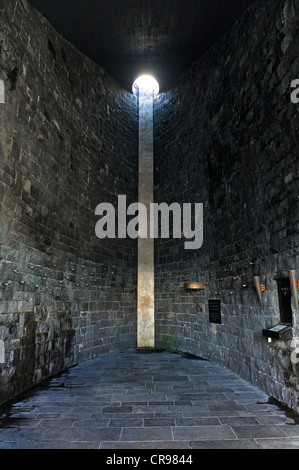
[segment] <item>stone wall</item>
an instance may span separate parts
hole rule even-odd
[[[135,96],[120,87],[113,78],[60,37],[46,21],[24,0],[2,0],[0,12],[0,78],[5,83],[5,104],[0,104],[0,256],[0,339],[2,353],[4,348],[4,363],[0,365],[0,403],[39,381],[77,362],[111,351],[136,346],[136,318],[137,242],[130,240],[99,240],[95,235],[95,207],[102,202],[112,202],[115,206],[119,194],[127,194],[128,204],[137,200],[137,162],[138,156],[137,105]]]
[[[287,278],[289,269],[298,269],[298,148],[298,106],[290,101],[290,83],[299,76],[298,51],[298,3],[292,0],[267,1],[254,3],[225,36],[209,51],[197,61],[166,91],[158,96],[155,105],[155,202],[204,203],[204,237],[202,249],[184,250],[184,239],[157,239],[156,244],[156,271],[155,275],[156,303],[156,344],[190,352],[215,361],[230,369],[289,406],[298,411],[298,365],[289,360],[292,349],[291,339],[298,336],[299,315],[292,300],[293,330],[289,340],[268,342],[261,332],[281,320],[278,301],[277,278]],[[208,299],[221,299],[222,324],[209,323]],[[263,307],[254,288],[253,279],[258,274],[266,288]],[[193,292],[185,289],[185,282],[207,282],[206,289]]]
[[[290,83],[299,76],[297,52],[298,34],[296,0],[266,0],[251,7],[224,37],[177,80],[170,89],[159,95],[155,105],[155,202],[204,203],[204,242],[200,250],[184,250],[184,239],[158,239],[155,245],[156,345],[193,353],[220,363],[298,411],[298,365],[291,361],[292,339],[299,336],[299,320],[292,297],[293,326],[290,337],[268,343],[261,331],[280,321],[277,278],[288,278],[288,270],[298,268],[298,106],[290,101]],[[0,104],[0,361],[0,402],[7,400],[44,378],[76,363],[107,352],[136,346],[137,276],[137,240],[98,240],[95,235],[95,207],[103,201],[116,205],[118,195],[127,194],[127,204],[137,201],[138,122],[136,97],[122,88],[104,71],[61,38],[25,0],[1,0],[0,5],[0,78],[5,84],[5,102]],[[209,322],[208,299],[221,299],[221,325]],[[259,301],[252,282],[257,274],[266,288],[263,307]],[[206,289],[194,292],[186,290],[185,283],[191,281],[206,282]]]

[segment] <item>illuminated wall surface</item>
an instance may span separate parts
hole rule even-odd
[[[138,202],[144,205],[147,212],[147,220],[145,221],[147,234],[147,238],[138,238],[138,282],[137,289],[138,293],[137,302],[137,347],[155,347],[155,328],[154,291],[154,240],[150,235],[150,204],[154,202],[154,184],[153,175],[154,167],[153,144],[153,123],[154,101],[154,84],[150,78],[145,76],[139,78],[136,83],[138,90],[139,132],[138,136],[139,144],[138,189]]]
[[[69,366],[101,354],[143,345],[190,352],[225,366],[298,412],[298,363],[294,354],[299,335],[295,283],[290,281],[290,270],[298,270],[298,103],[291,99],[291,83],[298,78],[298,6],[294,0],[268,1],[250,6],[225,35],[168,87],[155,96],[146,113],[152,113],[152,141],[144,142],[144,150],[150,147],[150,171],[143,167],[140,134],[142,99],[121,85],[104,70],[82,54],[63,38],[24,0],[2,0],[0,10],[0,250],[0,370],[0,402],[7,400],[39,381]],[[103,201],[117,207],[118,195],[126,195],[128,205],[138,202],[203,203],[203,243],[200,249],[186,250],[184,237],[141,240],[128,237],[99,239],[95,233],[95,207]],[[138,309],[142,303],[139,290],[143,280],[151,288],[147,306],[150,313],[149,329],[139,329]],[[262,333],[285,319],[292,324],[281,337],[269,339]],[[186,283],[200,283],[201,290],[186,289]],[[138,345],[139,331],[146,331],[146,336]]]

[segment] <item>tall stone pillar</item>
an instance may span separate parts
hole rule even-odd
[[[138,259],[137,318],[137,347],[154,347],[155,343],[154,301],[154,238],[150,238],[150,203],[154,203],[153,162],[153,118],[154,92],[154,78],[153,85],[149,87],[149,82],[138,79],[139,109],[139,179],[138,183],[139,203],[141,203],[147,208],[147,238],[138,237]]]

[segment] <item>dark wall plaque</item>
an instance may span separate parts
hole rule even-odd
[[[218,299],[214,299],[216,300],[209,300],[209,322],[212,323],[216,323],[221,324],[221,301]]]
[[[280,318],[282,322],[291,323],[292,323],[292,315],[291,300],[290,279],[288,278],[281,278],[277,280],[278,293],[280,313]]]

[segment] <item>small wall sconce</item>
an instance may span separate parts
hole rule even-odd
[[[206,287],[206,283],[189,282],[191,283],[185,283],[185,288],[191,291],[193,297],[195,302],[198,306],[201,311],[203,309],[195,296],[194,291],[197,290],[204,290]]]
[[[192,282],[190,283],[186,283],[185,285],[186,289],[195,290],[202,290],[206,288],[206,283],[200,283]]]
[[[263,293],[267,292],[266,291],[266,288],[264,284],[261,284],[260,280],[260,276],[254,276],[253,279],[255,287],[256,290],[261,304],[263,307]]]
[[[298,312],[298,291],[299,287],[298,282],[297,270],[289,270],[290,286],[291,291],[295,301],[296,309]]]

